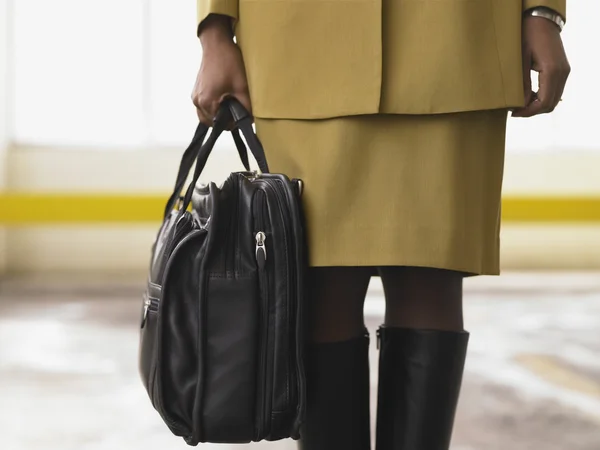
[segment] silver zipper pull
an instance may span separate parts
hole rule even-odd
[[[259,268],[264,268],[266,263],[267,255],[265,242],[266,240],[266,234],[261,231],[256,234],[256,258]]]
[[[148,298],[144,300],[144,304],[143,317],[141,327],[143,328],[146,322],[149,308],[151,304],[151,302],[149,298]]]
[[[208,227],[210,223],[211,219],[212,216],[208,216],[204,224],[200,223],[200,228],[203,230],[208,230]]]

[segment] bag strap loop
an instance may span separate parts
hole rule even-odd
[[[235,126],[231,133],[240,158],[246,170],[250,172],[250,167],[247,149],[240,135],[241,131],[262,173],[270,173],[263,148],[252,128],[253,118],[245,108],[234,98],[227,98],[221,104],[214,122],[213,129],[205,143],[204,141],[208,133],[209,127],[201,123],[197,127],[194,137],[182,156],[174,189],[172,194],[167,202],[164,213],[163,220],[167,217],[176,205],[192,167],[195,161],[195,168],[193,178],[185,194],[181,207],[181,211],[185,211],[190,203],[194,188],[218,139],[233,119]]]

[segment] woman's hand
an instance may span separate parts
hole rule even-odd
[[[231,28],[231,19],[225,16],[214,15],[209,17],[203,25],[200,32],[200,39],[203,49],[203,58],[192,96],[193,102],[197,109],[198,116],[201,122],[212,127],[214,118],[223,99],[230,96],[235,98],[251,113],[251,105],[245,69],[241,52],[238,46],[234,43]]]
[[[540,114],[552,112],[560,100],[571,69],[564,49],[559,29],[555,24],[545,18],[535,17],[526,17],[523,22],[523,65],[525,96],[525,107],[513,111],[513,117],[530,117]],[[539,89],[537,93],[532,92],[531,69],[539,73]]]

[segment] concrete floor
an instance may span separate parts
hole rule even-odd
[[[0,282],[0,450],[166,450],[186,447],[183,441],[172,436],[152,408],[137,376],[137,354],[141,283],[132,280],[108,283],[80,280],[66,282],[14,279]],[[600,450],[600,274],[565,275],[555,274],[508,274],[500,278],[480,278],[466,281],[465,311],[467,327],[472,334],[468,361],[453,441],[452,450]],[[382,319],[383,299],[378,280],[373,281],[366,307],[368,325],[373,331]],[[253,445],[259,449],[288,450],[296,447],[292,441]],[[373,387],[376,382],[376,350],[373,344]],[[225,450],[235,446],[203,446]]]

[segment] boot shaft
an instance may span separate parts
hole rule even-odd
[[[449,450],[456,408],[459,397],[469,337],[469,333],[431,330],[419,330],[383,327],[377,331],[380,350],[377,425],[377,450]]]

